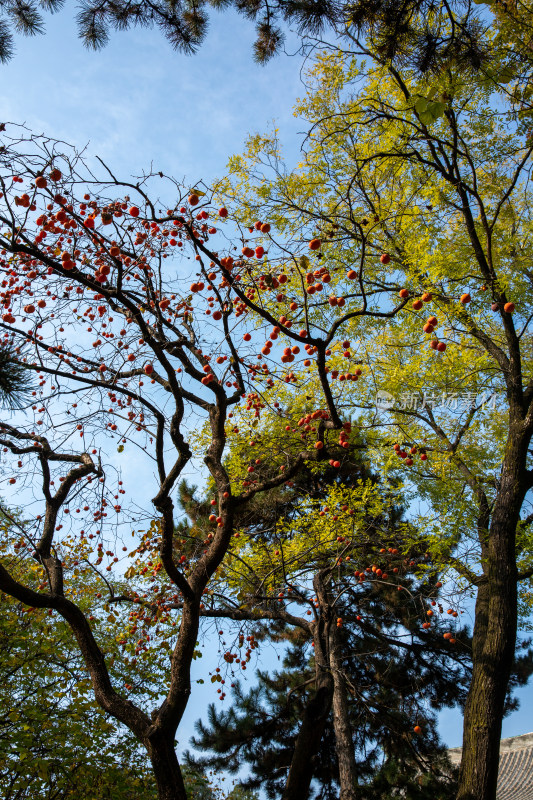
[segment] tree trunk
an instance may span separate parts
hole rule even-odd
[[[486,587],[480,587],[479,591],[488,596],[482,601],[487,618],[486,625],[482,622],[478,627],[477,618],[474,628],[474,650],[479,651],[473,658],[472,678],[465,709],[462,759],[459,782],[458,800],[495,800],[497,783],[501,729],[504,705],[511,668],[513,663],[516,637],[517,615],[517,600],[516,577],[502,576],[495,587],[491,580]],[[509,572],[503,559],[500,565],[503,574]]]
[[[509,678],[514,658],[517,623],[517,574],[515,545],[517,524],[526,490],[526,453],[528,436],[510,435],[502,472],[500,490],[494,506],[487,544],[485,571],[487,584],[479,585],[473,639],[473,671],[464,716],[463,753],[459,779],[458,800],[495,800],[496,796],[502,718]]]
[[[319,606],[318,619],[314,627],[314,642],[316,685],[315,693],[308,703],[304,712],[299,732],[296,738],[294,749],[286,785],[281,800],[307,800],[313,775],[313,765],[314,757],[318,751],[324,730],[331,708],[333,696],[333,680],[331,672],[329,647],[332,612],[329,602],[323,574],[319,572],[314,576],[313,583]]]
[[[352,732],[348,711],[348,700],[346,682],[342,666],[339,638],[335,631],[332,636],[331,653],[331,664],[334,688],[332,705],[333,709],[333,720],[336,744],[336,752],[338,761],[340,788],[339,800],[356,800],[357,773]]]
[[[173,741],[165,739],[158,739],[160,740],[145,742],[150,758],[153,772],[156,782],[158,795],[158,800],[187,800],[187,795],[182,775],[176,754]]]
[[[307,800],[313,775],[313,757],[318,752],[325,726],[331,707],[333,692],[333,681],[329,672],[323,671],[317,682],[317,689],[314,695],[307,704],[296,740],[286,785],[281,800]]]

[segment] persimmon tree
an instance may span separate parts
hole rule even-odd
[[[101,163],[90,169],[71,147],[9,126],[0,153],[0,245],[4,339],[39,381],[32,393],[33,405],[1,429],[5,481],[27,502],[25,540],[42,572],[32,585],[17,580],[5,566],[0,569],[0,589],[26,605],[58,612],[72,629],[90,675],[95,698],[103,710],[128,727],[147,750],[161,798],[185,798],[185,790],[174,748],[174,737],[190,695],[190,667],[195,654],[203,596],[224,561],[234,534],[234,520],[258,495],[290,481],[307,462],[327,460],[335,470],[341,466],[352,428],[328,375],[332,347],[343,347],[347,366],[352,358],[341,329],[355,316],[392,317],[406,304],[402,299],[386,309],[377,304],[336,317],[325,312],[319,289],[331,278],[322,266],[310,272],[309,253],[320,262],[319,241],[299,234],[295,241],[277,237],[267,220],[242,229],[198,187],[191,191],[156,172],[122,183]],[[152,648],[169,648],[169,678],[152,710],[138,705],[113,682],[99,639],[97,615],[84,613],[71,592],[85,570],[96,571],[113,614],[129,611],[121,644],[128,657],[149,658]],[[196,548],[181,550],[172,495],[183,472],[195,456],[202,459],[213,488],[212,534]],[[248,465],[223,463],[227,438],[235,434],[232,414],[243,398],[254,419],[284,416],[282,436],[271,439],[267,462],[259,474],[252,449]],[[144,533],[145,546],[157,545],[158,557],[145,564],[153,579],[149,592],[114,591],[115,572],[125,566],[116,550],[133,528]],[[146,462],[128,496],[116,464],[133,452]],[[299,397],[316,397],[307,417],[315,422],[315,442],[301,437]],[[70,536],[87,551],[82,563],[69,549]],[[357,382],[361,369],[354,364],[341,378]],[[318,296],[295,300],[310,282]],[[176,635],[167,637],[157,622],[170,622]],[[384,303],[392,288],[389,281],[379,288]],[[152,496],[152,509],[141,502],[144,494]],[[279,409],[280,387],[288,403]],[[142,624],[143,637],[132,640]],[[347,292],[352,278],[342,278]]]
[[[530,334],[532,287],[529,265],[531,140],[529,108],[506,103],[493,78],[468,78],[453,64],[437,76],[422,77],[408,66],[392,66],[354,37],[351,50],[326,52],[317,59],[309,79],[309,93],[296,109],[310,124],[301,168],[285,170],[276,136],[252,137],[246,154],[231,159],[226,198],[239,198],[235,206],[245,218],[267,216],[289,237],[311,223],[323,255],[322,270],[331,276],[326,302],[338,310],[337,280],[349,277],[354,283],[345,304],[362,309],[348,324],[352,353],[372,379],[344,386],[345,406],[366,411],[366,423],[376,434],[373,456],[379,468],[402,474],[427,506],[418,516],[434,540],[428,548],[434,558],[449,564],[449,574],[476,593],[476,619],[473,642],[473,676],[464,718],[464,745],[459,798],[495,798],[502,713],[507,679],[515,647],[519,596],[526,615],[531,603],[530,491],[533,420]],[[369,318],[364,309],[380,304],[382,286],[399,284],[406,305],[392,317]],[[519,68],[503,55],[491,65],[496,72],[506,69],[510,95],[521,92]],[[342,354],[337,352],[330,376],[341,370]]]

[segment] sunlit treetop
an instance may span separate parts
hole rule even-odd
[[[407,64],[394,70],[374,59],[363,63],[352,51],[319,53],[306,77],[307,91],[295,109],[309,124],[300,165],[284,164],[277,132],[250,137],[245,152],[231,159],[223,199],[239,218],[264,215],[288,238],[312,220],[329,275],[335,276],[341,266],[364,275],[369,296],[376,281],[394,277],[407,304],[391,318],[353,317],[344,329],[352,352],[357,352],[364,377],[345,395],[360,426],[376,432],[374,444],[367,438],[373,465],[382,473],[406,473],[419,506],[417,522],[431,533],[433,555],[461,543],[461,558],[455,562],[470,585],[484,568],[479,543],[480,520],[489,524],[481,509],[491,509],[500,489],[496,478],[506,454],[510,416],[531,421],[533,360],[530,346],[530,309],[533,301],[530,262],[531,237],[530,192],[531,156],[531,116],[527,104],[512,108],[501,100],[522,90],[517,67],[504,76],[504,90],[494,76],[476,79],[457,68],[422,77]],[[518,565],[524,599],[530,604],[528,539],[529,504],[527,500],[520,525]],[[328,362],[333,370],[343,361],[339,351]],[[371,250],[379,243],[379,261]]]

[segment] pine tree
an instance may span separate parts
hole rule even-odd
[[[111,30],[125,30],[131,26],[158,27],[174,49],[189,54],[196,52],[207,35],[210,9],[222,10],[231,7],[255,23],[256,38],[253,44],[254,58],[263,64],[282,50],[286,29],[292,28],[303,40],[333,33],[342,38],[347,28],[385,62],[408,64],[417,71],[437,73],[453,62],[468,70],[488,69],[494,50],[494,41],[487,36],[487,13],[492,13],[502,28],[519,28],[522,35],[515,38],[515,50],[523,63],[531,63],[527,45],[530,39],[530,27],[526,13],[501,3],[490,3],[481,11],[466,0],[436,8],[433,0],[356,0],[352,2],[333,0],[239,0],[161,0],[152,3],[140,2],[133,4],[125,0],[83,0],[77,15],[79,37],[88,48],[98,50],[108,44]],[[0,12],[0,62],[8,61],[14,54],[14,34],[36,35],[44,31],[43,12],[57,12],[63,5],[62,0],[27,0],[23,3],[1,0]]]
[[[394,787],[401,786],[412,792],[411,797],[453,798],[454,785],[453,776],[437,734],[435,715],[426,709],[423,713],[417,704],[423,691],[434,710],[463,701],[468,672],[467,664],[459,660],[451,667],[443,661],[436,635],[433,652],[427,641],[417,642],[404,650],[373,636],[371,632],[348,624],[345,633],[346,670],[352,692],[349,705],[361,798],[379,800],[390,797]],[[283,661],[283,669],[272,675],[260,669],[257,673],[257,685],[245,693],[239,681],[235,686],[229,711],[217,711],[213,703],[209,708],[208,724],[198,721],[196,727],[198,734],[192,741],[193,746],[209,754],[196,758],[189,753],[190,762],[204,767],[235,773],[244,766],[251,772],[244,787],[255,789],[262,787],[270,798],[281,797],[291,759],[294,741],[314,680],[314,665],[298,637],[285,632],[290,643]],[[323,732],[320,750],[312,759],[315,797],[330,800],[338,797],[338,774],[335,736],[331,714]],[[413,734],[414,723],[421,725],[423,736]],[[382,603],[382,599],[374,598],[374,611]],[[427,794],[419,793],[420,780]],[[267,635],[263,631],[255,636]]]
[[[439,611],[443,610],[436,570],[428,564],[421,574],[411,569],[403,575],[401,593],[394,585],[376,580],[357,585],[349,575],[340,571],[334,578],[335,612],[342,621],[339,631],[342,668],[348,691],[348,704],[359,789],[352,795],[359,800],[385,800],[396,795],[414,800],[453,798],[456,779],[436,730],[436,713],[443,708],[464,705],[470,676],[470,634],[464,626],[455,631],[456,648],[451,650],[443,637],[444,623],[421,628],[421,600],[430,596]],[[225,770],[235,775],[245,766],[250,774],[243,784],[246,789],[263,789],[271,799],[283,795],[302,719],[315,690],[316,664],[307,633],[282,621],[257,623],[250,629],[256,642],[269,641],[284,645],[283,669],[274,673],[258,669],[256,685],[246,693],[238,679],[233,685],[232,705],[227,712],[210,705],[207,724],[199,719],[192,745],[206,754],[198,758],[189,752],[189,762],[205,769]],[[379,484],[379,478],[370,473],[358,450],[352,450],[341,469],[327,469],[321,474],[304,468],[289,486],[271,493],[241,523],[249,535],[272,543],[279,518],[294,514],[302,497],[325,498],[331,485],[351,487],[364,480]],[[338,746],[330,709],[317,752],[308,754],[316,799],[329,800],[339,797]],[[193,525],[182,524],[193,541],[208,529],[209,502],[195,499],[195,491],[184,483],[180,487],[180,501]],[[366,556],[373,558],[372,535],[387,530],[391,541],[398,537],[403,510],[391,504],[387,518],[373,518]],[[516,659],[513,685],[526,683],[533,669],[533,650]],[[408,558],[417,570],[425,560],[423,537],[417,546],[413,544]],[[508,711],[515,703],[508,697]]]
[[[29,394],[32,386],[31,374],[17,357],[12,347],[9,343],[0,343],[0,404],[3,408],[14,410],[22,408],[29,398]]]
[[[395,796],[413,800],[451,800],[456,790],[455,774],[447,759],[444,746],[437,733],[437,712],[446,707],[462,706],[466,698],[470,669],[468,650],[470,638],[466,627],[455,634],[462,647],[453,659],[444,650],[439,630],[428,633],[419,630],[415,615],[408,624],[403,602],[382,592],[374,585],[367,589],[367,612],[372,621],[367,624],[357,623],[350,597],[342,610],[344,667],[350,691],[349,708],[357,766],[358,787],[354,796],[361,800],[387,800]],[[188,762],[198,767],[235,774],[244,768],[250,773],[242,785],[248,789],[263,789],[269,798],[279,798],[283,792],[301,719],[314,687],[315,665],[301,632],[279,625],[273,629],[271,625],[255,628],[255,640],[273,639],[287,644],[282,670],[273,673],[258,669],[255,684],[247,693],[240,682],[236,681],[229,710],[217,710],[214,703],[209,706],[207,724],[199,719],[196,724],[197,735],[190,741],[203,755],[187,754]],[[320,750],[311,759],[315,798],[323,800],[338,798],[338,769],[334,728],[331,712],[322,737]],[[533,671],[533,650],[529,649],[516,658],[511,690],[518,685],[524,685]],[[510,692],[507,701],[507,713],[517,706]],[[422,729],[418,736],[414,731],[415,724]]]
[[[365,785],[378,770],[381,784],[387,785],[387,776],[394,775],[393,783],[417,786],[422,772],[429,792],[438,786],[443,798],[452,796],[453,780],[435,729],[435,719],[426,705],[435,709],[463,702],[469,675],[468,634],[464,629],[455,634],[462,646],[451,659],[441,632],[420,629],[420,592],[431,590],[436,598],[434,574],[418,581],[413,574],[403,578],[404,592],[378,581],[354,587],[353,577],[336,576],[334,593],[344,598],[334,606],[342,624],[343,670],[348,679],[350,718],[357,758],[358,779]],[[282,671],[271,675],[263,670],[257,673],[258,684],[246,694],[238,682],[234,685],[233,706],[226,712],[209,708],[209,725],[197,722],[198,737],[193,740],[195,747],[212,753],[193,763],[236,773],[245,763],[252,773],[243,786],[253,789],[261,787],[273,798],[282,794],[305,710],[314,697],[316,666],[309,639],[302,630],[273,620],[253,627],[255,641],[268,639],[287,645]],[[302,496],[316,499],[326,497],[330,485],[356,486],[358,482],[379,480],[371,474],[356,449],[339,470],[326,468],[320,474],[304,468],[289,486],[271,493],[239,523],[253,536],[268,543],[274,541],[277,520],[295,513]],[[338,771],[334,728],[330,709],[318,751],[309,755],[309,766],[320,798],[338,797]],[[193,525],[183,524],[192,540],[208,528],[209,503],[196,500],[194,490],[182,483],[179,498]],[[402,509],[391,505],[387,519],[372,518],[371,531],[387,528],[392,538],[402,517]],[[426,557],[422,548],[411,547],[410,558],[417,564]],[[423,725],[424,735],[419,738],[413,731],[415,723]],[[372,560],[373,550],[371,535],[365,553]],[[249,594],[255,589],[249,585],[242,589]],[[419,704],[422,696],[427,704],[423,707]]]

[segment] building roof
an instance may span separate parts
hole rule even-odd
[[[500,743],[500,759],[498,783],[497,800],[533,800],[533,732],[524,735],[502,739]],[[447,751],[453,764],[460,764],[462,748],[454,748]]]

